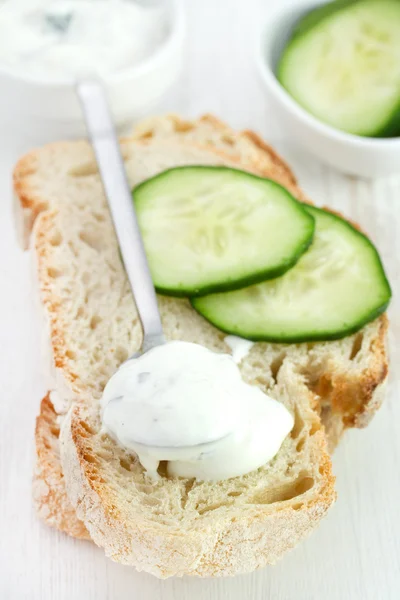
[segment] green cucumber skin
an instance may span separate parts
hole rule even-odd
[[[329,331],[316,334],[293,336],[261,336],[256,334],[250,333],[246,335],[243,331],[237,332],[225,329],[214,322],[207,318],[207,316],[196,308],[196,299],[191,297],[190,301],[191,305],[204,319],[224,333],[228,335],[236,335],[244,339],[256,342],[263,342],[285,344],[297,344],[311,342],[325,342],[339,340],[349,336],[361,330],[364,326],[373,321],[385,312],[389,306],[390,300],[370,315],[370,317],[360,321],[357,325],[343,329],[337,333]]]
[[[308,238],[298,247],[298,251],[292,260],[287,261],[278,268],[265,270],[243,278],[209,285],[198,288],[188,288],[182,287],[178,289],[162,287],[155,284],[156,292],[162,295],[180,298],[194,297],[202,297],[212,293],[233,291],[254,285],[270,279],[274,279],[282,275],[295,266],[298,261],[311,245],[314,237],[315,227],[315,220],[309,213],[309,211],[305,211],[311,217],[309,224],[310,228]],[[243,172],[248,176],[257,180],[268,181],[291,197],[298,206],[300,211],[304,211],[305,205],[292,196],[286,188],[273,180],[255,175],[251,173]],[[175,167],[164,171],[151,179],[156,179],[161,178],[173,171],[183,170],[188,168],[205,169],[226,170],[228,167],[220,166],[190,165],[192,166]],[[142,187],[146,185],[148,179],[134,188],[132,192],[135,204],[136,204],[136,196]],[[240,169],[229,168],[229,170],[235,171],[243,173]]]
[[[189,297],[193,298],[206,296],[212,293],[233,291],[254,285],[281,276],[296,265],[301,256],[305,253],[312,243],[313,238],[311,238],[299,248],[299,252],[292,261],[288,261],[280,268],[264,271],[257,274],[230,282],[230,281],[213,285],[205,286],[201,288],[191,289],[172,289],[155,286],[158,294],[180,298],[185,298]]]
[[[287,91],[283,82],[285,66],[285,56],[287,59],[288,52],[296,42],[316,26],[339,11],[344,10],[358,4],[367,3],[369,0],[334,0],[329,3],[310,10],[305,16],[300,19],[293,29],[291,37],[287,43],[280,57],[276,72],[277,78],[282,87]],[[398,137],[400,134],[400,98],[399,103],[392,113],[383,127],[378,130],[370,132],[364,135],[347,133],[359,137],[384,138]],[[390,0],[395,4],[400,4],[400,0]],[[302,107],[309,114],[313,116],[306,107]],[[326,122],[325,125],[338,129]],[[301,106],[303,106],[294,98],[292,99]],[[318,121],[323,121],[319,118],[315,116]]]
[[[332,217],[343,223],[353,232],[367,242],[369,246],[373,248],[375,258],[382,276],[382,284],[386,291],[386,299],[382,304],[373,311],[353,325],[348,327],[344,327],[340,330],[332,331],[328,330],[315,333],[300,335],[289,335],[269,336],[257,334],[257,332],[248,332],[228,330],[224,328],[207,318],[207,315],[200,311],[196,305],[196,298],[190,298],[191,306],[211,324],[227,334],[236,335],[257,342],[264,342],[288,344],[298,343],[332,341],[342,339],[357,332],[369,323],[376,319],[388,309],[392,295],[392,291],[383,266],[379,253],[368,237],[348,221],[342,218],[330,210],[325,209],[303,204],[304,208],[311,214],[320,212],[327,213]]]

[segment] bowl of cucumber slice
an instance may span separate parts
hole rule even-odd
[[[366,177],[386,176],[400,172],[400,0],[336,0],[329,2],[297,0],[294,6],[282,5],[270,15],[258,42],[256,56],[258,68],[272,107],[279,117],[287,137],[306,148],[320,159],[346,173]]]

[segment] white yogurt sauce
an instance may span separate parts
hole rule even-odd
[[[158,46],[166,39],[168,29],[165,16],[165,4],[161,2],[158,6],[141,7],[133,0],[5,0],[0,6],[0,63],[24,75],[29,74],[45,77],[76,77],[94,74],[103,77],[128,68],[151,55]]]
[[[168,475],[203,480],[220,480],[245,474],[262,466],[273,458],[293,426],[293,417],[283,405],[264,394],[259,388],[245,383],[237,366],[231,356],[212,352],[197,344],[175,341],[158,347],[124,364],[108,382],[102,398],[102,418],[104,427],[118,443],[137,454],[141,463],[152,478],[156,478],[159,461],[168,461]]]
[[[254,342],[245,339],[234,335],[229,335],[224,338],[225,342],[229,347],[232,351],[232,356],[234,361],[238,364],[245,358],[246,358],[254,344]]]

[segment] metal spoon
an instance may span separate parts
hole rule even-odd
[[[132,195],[128,182],[115,129],[104,88],[98,80],[90,79],[77,82],[76,90],[81,103],[89,136],[96,158],[115,229],[128,278],[138,311],[143,330],[143,340],[141,350],[130,358],[136,358],[141,354],[165,342],[155,291],[136,214]]]
[[[140,351],[131,356],[128,360],[136,358],[141,354],[165,342],[155,291],[134,206],[132,195],[127,179],[123,161],[120,151],[117,137],[103,86],[96,80],[85,80],[77,83],[76,90],[82,105],[90,141],[94,150],[127,274],[143,328],[143,343]],[[188,447],[180,446],[171,448],[159,447],[149,447],[145,444],[136,443],[137,449],[142,449],[141,461],[146,460],[145,468],[153,469],[154,465],[150,460],[152,453],[163,451],[164,460],[176,459],[176,450],[187,451]],[[217,444],[229,438],[231,434],[227,434],[222,438],[192,446],[190,450],[203,455],[214,451]]]

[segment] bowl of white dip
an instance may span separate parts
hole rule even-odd
[[[75,89],[76,82],[87,77],[97,78],[104,82],[116,124],[120,128],[150,111],[177,80],[182,65],[184,37],[184,14],[182,0],[4,0],[0,5],[0,120],[3,124],[24,131],[27,137],[40,141],[84,135],[85,129]]]

